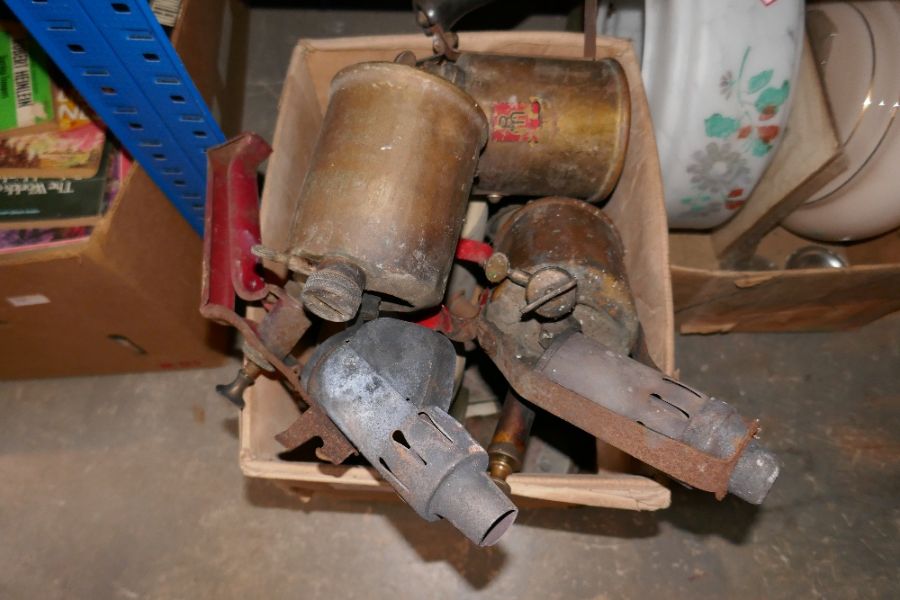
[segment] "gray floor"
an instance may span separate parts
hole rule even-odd
[[[303,504],[265,483],[243,479],[237,466],[236,411],[213,393],[212,385],[225,380],[235,367],[206,371],[0,383],[0,598],[419,598],[442,597],[554,598],[812,598],[897,598],[900,557],[900,314],[852,332],[799,335],[737,335],[678,338],[678,360],[684,380],[735,403],[745,414],[761,416],[765,438],[784,460],[783,473],[764,508],[757,509],[730,498],[719,504],[706,495],[676,489],[671,509],[653,514],[591,509],[527,510],[499,546],[486,550],[473,549],[446,525],[425,525],[403,505],[336,502],[317,498]],[[257,10],[253,14],[255,79],[248,92],[248,126],[267,133],[286,58],[297,34],[364,33],[346,24],[309,32],[297,11]]]

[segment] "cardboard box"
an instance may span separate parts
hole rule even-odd
[[[847,163],[835,131],[829,108],[808,46],[798,77],[797,94],[784,139],[773,162],[746,205],[731,221],[712,233],[679,233],[671,235],[672,275],[676,322],[681,333],[704,333],[784,331],[823,331],[860,326],[900,308],[900,232],[895,231],[871,240],[850,244],[829,244],[802,239],[777,226],[778,222],[846,168]],[[812,245],[823,246],[846,258],[849,268],[788,270],[783,268],[788,257],[799,248]],[[755,256],[778,267],[763,271],[732,270],[726,266]]]
[[[758,248],[757,255],[781,266],[792,252],[804,246],[816,245],[828,248],[846,257],[851,266],[847,268],[755,271],[720,270],[713,248],[709,234],[675,234],[671,236],[672,276],[676,323],[681,333],[767,332],[782,331],[827,331],[861,326],[900,308],[900,231],[894,231],[872,240],[850,245],[832,244],[807,241],[779,227],[764,238]]]
[[[63,376],[213,366],[223,362],[229,333],[199,316],[202,241],[140,168],[135,166],[129,174],[116,201],[85,243],[52,249],[1,256],[0,265],[0,378]],[[174,46],[226,132],[237,132],[241,116],[247,34],[246,10],[239,1],[185,0],[178,25],[172,36]]]
[[[606,210],[620,231],[626,250],[626,267],[652,356],[667,374],[674,369],[674,343],[665,213],[657,153],[639,69],[630,44],[622,40],[598,39],[598,57],[614,56],[622,63],[631,86],[632,124],[623,174]],[[390,60],[407,48],[424,57],[431,52],[431,40],[419,35],[300,41],[295,49],[283,89],[274,142],[274,154],[270,157],[262,205],[263,244],[276,249],[285,249],[288,242],[288,223],[312,154],[327,102],[331,78],[343,67],[363,61]],[[323,490],[369,499],[374,491],[381,497],[393,497],[393,491],[369,468],[358,466],[336,466],[315,462],[290,462],[279,457],[282,449],[272,436],[289,426],[299,413],[295,403],[277,381],[262,379],[245,394],[247,405],[242,414],[240,467],[247,476],[269,479],[300,496]],[[633,509],[654,509],[668,506],[669,490],[652,480],[632,475],[546,475],[522,473],[511,476],[509,482],[516,498]],[[580,58],[583,50],[583,35],[558,33],[492,32],[460,34],[460,47],[465,51]]]

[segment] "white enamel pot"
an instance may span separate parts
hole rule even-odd
[[[613,19],[616,9],[600,11],[605,20],[598,28],[609,35],[621,34],[642,45],[642,73],[652,115],[661,165],[670,228],[707,229],[722,224],[741,208],[771,162],[783,134],[790,107],[803,42],[804,0],[644,0],[642,37],[634,32],[633,1]]]

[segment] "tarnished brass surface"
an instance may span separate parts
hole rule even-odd
[[[478,155],[486,140],[487,126],[484,115],[471,97],[445,80],[409,66],[390,63],[363,63],[343,69],[332,81],[330,101],[308,175],[304,183],[292,223],[292,252],[316,261],[326,257],[340,257],[358,266],[365,275],[365,289],[385,296],[383,306],[396,310],[411,310],[438,305],[443,294],[461,227]]]
[[[534,409],[523,401],[514,391],[510,390],[505,398],[499,420],[487,451],[490,457],[489,470],[492,479],[502,488],[509,491],[506,480],[510,474],[521,470],[535,415]]]
[[[594,61],[463,53],[455,63],[446,63],[441,72],[474,97],[484,111],[490,124],[490,138],[479,162],[474,191],[485,194],[541,196],[559,195],[598,201],[609,196],[622,171],[630,124],[630,93],[624,71],[617,61],[610,59]]]
[[[495,251],[507,255],[511,268],[533,274],[546,267],[560,267],[573,276],[577,282],[575,306],[571,314],[584,334],[626,355],[630,352],[637,338],[639,322],[624,267],[624,250],[618,234],[609,218],[598,208],[583,201],[567,198],[545,198],[528,203],[508,216],[499,227],[494,240]],[[502,329],[515,332],[529,348],[541,353],[535,338],[540,335],[541,325],[537,319],[521,319],[518,312],[526,302],[526,289],[507,279],[496,288],[488,308],[487,317]]]

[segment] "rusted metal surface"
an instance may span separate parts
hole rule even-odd
[[[294,347],[309,328],[311,323],[304,310],[303,304],[281,288],[273,287],[272,291],[276,300],[260,323],[257,329],[261,341],[273,354],[282,358],[289,354]]]
[[[303,391],[302,396],[309,406],[286,430],[276,435],[275,439],[287,450],[292,450],[301,446],[312,440],[317,439],[321,440],[321,445],[315,449],[316,456],[321,460],[338,465],[357,453],[356,449],[315,401]]]
[[[234,327],[243,336],[245,344],[269,366],[275,370],[297,394],[303,394],[297,373],[282,361],[309,325],[300,303],[279,288],[266,285],[256,272],[258,260],[250,251],[259,241],[258,197],[256,169],[272,150],[255,134],[244,134],[231,141],[208,151],[208,179],[200,312],[205,318]],[[312,403],[301,418],[315,423],[315,428],[309,430],[307,439],[322,438],[321,459],[339,464],[356,451],[332,422],[320,412],[320,408]],[[244,319],[235,313],[236,296],[248,301],[260,300],[270,294],[276,295],[275,318],[270,312],[261,325]],[[259,365],[247,364],[241,369],[233,382],[222,390],[231,401],[242,407],[242,393],[260,373]]]
[[[693,487],[714,493],[720,500],[728,491],[732,472],[744,449],[751,441],[757,429],[756,423],[749,424],[743,437],[734,443],[734,453],[724,457],[715,456],[664,435],[560,385],[536,369],[534,363],[529,363],[520,358],[523,354],[519,346],[486,320],[481,320],[479,327],[478,339],[481,346],[518,394],[544,409],[624,451],[642,461]],[[597,380],[596,385],[603,386],[603,380]]]
[[[638,337],[639,322],[624,267],[624,250],[619,236],[612,223],[600,209],[581,200],[553,197],[531,202],[505,216],[494,237],[495,252],[488,265],[502,255],[508,264],[509,278],[496,287],[486,310],[486,317],[506,333],[524,341],[524,347],[533,357],[543,352],[542,335],[552,337],[569,327],[548,327],[548,320],[560,320],[571,314],[573,325],[589,336],[622,353],[629,354]],[[527,311],[535,307],[541,319],[528,318]],[[566,287],[567,275],[576,282],[575,290]]]
[[[472,302],[461,293],[450,298],[447,304],[439,307],[426,317],[416,321],[417,325],[442,333],[450,339],[459,342],[470,342],[476,338],[477,332],[477,320],[487,299],[488,292],[484,290],[476,302]]]
[[[446,519],[477,545],[495,544],[515,519],[518,510],[487,476],[488,456],[463,427],[446,412],[453,397],[456,353],[447,338],[411,323],[394,319],[380,318],[330,338],[319,347],[305,368],[303,376],[309,395],[316,400],[382,476],[415,511],[426,520]]]
[[[365,287],[365,275],[362,270],[350,261],[337,257],[328,257],[319,262],[318,269],[307,277],[302,293],[303,304],[312,312],[323,319],[335,322],[345,322],[353,319],[360,307]]]
[[[276,286],[269,286],[270,295],[275,298],[264,318],[255,326],[257,338],[253,340],[245,340],[242,348],[245,358],[245,363],[239,370],[234,380],[229,384],[216,386],[216,391],[221,395],[239,407],[244,409],[243,394],[264,371],[273,372],[276,367],[256,348],[259,344],[281,360],[286,360],[292,350],[309,328],[311,324],[305,313],[303,305],[286,291]]]
[[[515,392],[510,390],[505,398],[500,416],[488,450],[490,459],[489,470],[492,479],[509,493],[509,487],[506,480],[509,475],[521,470],[536,412],[517,396]]]
[[[525,287],[525,299],[528,304],[520,309],[520,313],[524,315],[534,312],[542,317],[553,319],[559,318],[569,314],[574,310],[577,300],[577,281],[574,276],[567,271],[557,266],[548,266],[537,270],[529,277]]]
[[[290,433],[284,437],[277,437],[278,441],[290,449],[297,447],[314,438],[320,438],[323,444],[315,450],[316,454],[320,459],[337,464],[341,463],[357,451],[315,402],[311,400],[302,388],[294,369],[283,365],[292,374],[287,383],[301,396],[308,408],[295,421],[289,429]],[[311,325],[301,302],[283,290],[275,288],[277,300],[258,326],[259,339],[265,349],[282,360],[287,357]],[[282,369],[277,369],[284,375]]]
[[[598,14],[598,4],[597,0],[585,0],[584,5],[584,53],[584,58],[591,60],[595,59],[596,53],[597,20]]]
[[[287,447],[294,448],[314,438],[321,438],[322,444],[315,452],[320,459],[339,465],[356,452],[354,447],[314,402],[310,402],[303,391],[297,373],[289,367],[277,356],[267,349],[257,335],[254,324],[238,316],[232,311],[216,305],[208,305],[203,315],[208,318],[231,325],[243,336],[244,340],[266,359],[283,379],[290,389],[303,397],[308,406],[306,410],[291,427],[292,433],[290,440],[293,445]]]
[[[607,197],[617,182],[623,167],[630,125],[630,93],[622,67],[613,59],[593,61],[495,55],[462,52],[457,60],[424,66],[454,82],[473,97],[483,109],[490,122],[490,137],[478,165],[475,192],[488,195],[569,196],[596,202]]]
[[[762,502],[778,475],[779,467],[775,457],[752,439],[757,425],[748,423],[727,403],[710,397],[628,357],[617,354],[607,347],[577,332],[566,337],[557,339],[538,362],[537,369],[550,380],[655,432],[721,459],[739,456],[730,475],[727,491],[757,505]]]
[[[362,63],[342,70],[332,81],[331,96],[314,156],[293,217],[291,251],[315,263],[329,257],[353,264],[365,274],[365,290],[382,296],[385,310],[414,310],[436,306],[442,297],[460,233],[477,158],[488,134],[485,117],[472,98],[443,79],[405,65],[389,63]]]

